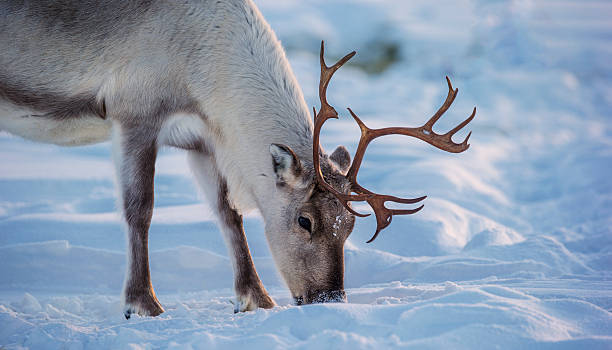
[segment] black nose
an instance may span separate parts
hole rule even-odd
[[[294,297],[295,303],[297,305],[316,303],[337,302],[347,302],[346,294],[344,290],[333,290],[331,291],[318,291],[310,293],[306,296]]]

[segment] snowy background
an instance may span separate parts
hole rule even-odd
[[[292,307],[289,294],[277,274],[264,239],[262,222],[255,213],[246,216],[247,235],[260,277],[279,305],[273,309],[233,315],[231,270],[223,242],[205,203],[198,198],[182,152],[168,149],[161,153],[157,163],[156,204],[150,235],[152,278],[159,298],[168,311],[157,318],[123,318],[119,297],[124,274],[125,240],[116,211],[109,143],[77,148],[64,148],[33,143],[0,133],[0,348],[202,349],[219,348],[272,349],[300,348],[335,349],[428,348],[539,348],[612,349],[612,64],[612,2],[602,1],[366,1],[260,1],[256,2],[283,43],[309,105],[317,105],[319,40],[326,39],[328,62],[356,49],[354,61],[336,75],[327,96],[340,112],[349,105],[370,126],[421,125],[439,106],[446,96],[445,74],[459,90],[458,98],[436,128],[445,132],[469,115],[474,104],[478,107],[469,151],[458,155],[445,153],[416,140],[398,136],[382,138],[370,148],[361,171],[361,183],[374,190],[409,197],[429,195],[424,210],[413,216],[397,217],[373,244],[364,244],[375,228],[374,218],[360,219],[346,246],[346,281],[349,303]],[[339,120],[327,122],[323,142],[328,150],[342,143],[354,152],[359,131],[345,111]]]

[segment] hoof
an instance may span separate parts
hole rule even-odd
[[[234,304],[234,313],[250,311],[256,310],[257,308],[261,308],[268,309],[272,308],[276,305],[272,299],[265,290],[253,290],[248,292],[244,293],[237,294],[237,300]]]
[[[137,297],[130,297],[130,300],[126,300],[124,308],[124,315],[126,319],[130,319],[132,314],[136,314],[140,316],[157,316],[164,312],[164,310],[160,303],[155,296],[147,293]]]

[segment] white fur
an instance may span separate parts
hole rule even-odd
[[[265,217],[274,214],[269,210],[276,190],[269,149],[270,143],[280,143],[290,146],[301,159],[311,159],[312,141],[311,137],[313,128],[309,111],[280,44],[259,12],[251,2],[247,1],[243,6],[244,14],[236,13],[236,9],[229,6],[227,10],[230,14],[218,11],[223,20],[216,21],[220,26],[217,43],[201,62],[207,62],[201,69],[209,74],[207,81],[216,84],[193,90],[202,101],[210,131],[220,131],[209,135],[207,142],[214,143],[214,155],[218,170],[226,179],[231,197],[242,211],[257,207]],[[252,25],[247,25],[246,16]]]
[[[173,115],[164,122],[158,136],[158,145],[165,145],[183,147],[189,145],[199,140],[203,140],[203,136],[206,131],[206,127],[200,116],[193,114],[178,113]]]
[[[123,159],[121,143],[122,145],[122,137],[120,125],[116,122],[112,127],[111,132],[112,154],[112,159],[114,164],[115,174],[115,178],[116,208],[122,217],[124,217],[123,203],[122,182],[124,177],[122,175],[122,163]],[[126,241],[126,259],[127,257],[126,266],[126,271],[130,271],[132,264],[131,254],[129,254],[129,237]],[[122,220],[122,225],[125,232],[130,232],[125,220]],[[124,281],[123,285],[126,286],[129,278],[131,277],[129,273],[126,273],[124,277]],[[125,289],[124,287],[122,290],[122,300],[125,300]],[[126,307],[135,307],[132,305],[123,305]]]
[[[66,146],[75,146],[101,142],[106,140],[110,137],[111,122],[96,116],[85,116],[81,118],[73,118],[65,120],[60,120],[37,116],[41,112],[37,112],[21,107],[17,107],[0,99],[0,131],[6,131],[30,140]]]
[[[178,114],[165,122],[159,139],[163,144],[172,141],[184,141],[200,133],[213,154],[218,171],[226,180],[231,198],[240,210],[259,209],[265,217],[276,191],[274,185],[269,149],[271,142],[289,145],[301,159],[307,161],[311,160],[312,124],[309,110],[279,42],[259,11],[250,0],[232,0],[206,3],[194,10],[190,17],[180,20],[198,29],[185,35],[200,35],[189,38],[195,47],[204,45],[206,49],[194,51],[184,47],[175,47],[163,42],[171,40],[163,35],[172,30],[175,23],[161,18],[150,19],[157,30],[140,32],[128,41],[116,43],[116,50],[123,50],[125,57],[113,62],[101,61],[81,82],[68,71],[65,81],[72,85],[65,89],[76,94],[85,88],[97,87],[96,99],[123,108],[125,103],[141,116],[148,111],[139,109],[146,93],[152,93],[169,78],[180,76],[208,119],[202,121],[193,116]],[[99,117],[73,118],[68,121],[40,120],[29,118],[20,121],[19,115],[31,114],[31,110],[10,113],[16,117],[6,118],[4,108],[0,122],[0,129],[34,140],[65,145],[77,145],[108,140],[112,123]],[[160,44],[168,49],[159,51]],[[119,96],[126,101],[121,103]]]

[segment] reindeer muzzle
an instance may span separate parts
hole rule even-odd
[[[298,297],[294,297],[295,304],[298,305],[317,303],[340,302],[347,302],[346,292],[343,290],[335,290],[331,291],[321,291],[310,293],[305,297],[302,296]]]

